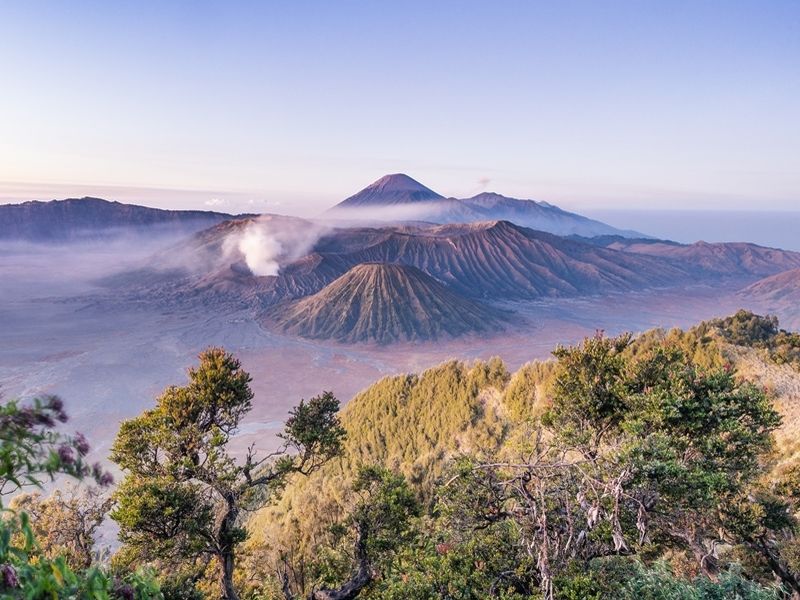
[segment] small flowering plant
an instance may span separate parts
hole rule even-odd
[[[114,479],[98,464],[90,465],[84,460],[90,449],[86,437],[79,433],[72,436],[67,436],[56,431],[56,426],[67,422],[68,418],[61,399],[55,395],[35,399],[30,405],[21,405],[14,400],[0,405],[0,506],[2,506],[2,497],[16,492],[24,486],[40,486],[43,479],[53,479],[56,474],[66,474],[80,479],[92,477],[102,486],[110,485]]]
[[[0,600],[37,600],[41,598],[91,598],[95,600],[162,600],[163,596],[152,574],[140,570],[117,578],[97,565],[78,572],[70,568],[64,556],[33,558],[37,545],[28,514],[3,508],[3,497],[8,496],[27,486],[41,487],[42,483],[59,475],[66,475],[81,479],[93,479],[103,487],[113,484],[112,476],[98,463],[89,464],[86,459],[90,449],[87,439],[80,433],[70,436],[59,433],[55,427],[68,421],[61,399],[55,396],[46,396],[26,405],[13,401],[0,404]]]

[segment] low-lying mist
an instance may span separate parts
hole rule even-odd
[[[147,231],[119,229],[102,237],[77,237],[68,242],[40,243],[17,241],[0,241],[0,302],[49,297],[65,297],[91,294],[103,289],[143,281],[137,274],[147,273],[165,279],[207,274],[240,264],[256,276],[273,276],[278,274],[280,267],[307,254],[318,240],[330,230],[327,225],[294,218],[267,215],[225,224],[216,235],[176,233],[174,229],[155,227]]]
[[[333,224],[344,225],[362,225],[366,224],[385,225],[389,223],[396,223],[422,221],[428,221],[435,222],[442,214],[445,209],[459,208],[458,200],[441,200],[429,202],[419,202],[394,205],[384,205],[372,207],[338,207],[325,213],[323,217]],[[469,208],[463,207],[464,212]]]
[[[117,230],[113,236],[100,239],[79,239],[74,241],[54,243],[38,243],[14,241],[0,241],[0,278],[4,282],[0,289],[0,301],[29,299],[48,296],[67,296],[87,293],[96,288],[96,282],[106,276],[135,268],[154,255],[175,243],[175,235],[159,230],[145,234],[140,231]]]

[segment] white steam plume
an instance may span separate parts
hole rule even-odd
[[[283,250],[282,244],[276,237],[269,234],[264,228],[253,225],[249,225],[245,230],[238,243],[238,249],[243,255],[246,263],[251,272],[257,276],[273,276],[278,274],[279,268],[278,260]]]
[[[230,234],[223,242],[220,266],[224,266],[233,261],[243,261],[253,275],[261,277],[278,275],[281,267],[305,255],[312,250],[315,243],[330,229],[326,226],[302,219],[275,215],[263,215],[249,221],[242,230]]]

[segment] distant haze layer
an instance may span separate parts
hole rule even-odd
[[[656,237],[685,243],[689,243],[701,240],[711,242],[747,241],[765,246],[782,248],[788,250],[800,251],[800,211],[741,211],[703,210],[690,211],[640,210],[587,210],[582,214],[605,222],[615,227],[626,229],[635,229]]]

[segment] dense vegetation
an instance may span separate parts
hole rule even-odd
[[[152,409],[123,424],[111,453],[125,476],[111,496],[98,487],[20,494],[20,486],[63,474],[110,483],[102,469],[83,464],[87,447],[83,437],[63,438],[52,429],[62,412],[59,402],[47,399],[33,406],[3,405],[1,491],[15,493],[0,536],[0,597],[299,600],[502,599],[506,600],[800,598],[800,463],[778,458],[773,435],[782,421],[766,392],[738,376],[727,348],[732,344],[755,346],[769,359],[785,363],[799,345],[770,318],[741,313],[686,331],[652,331],[635,338],[597,335],[574,347],[557,347],[552,361],[531,363],[510,374],[500,359],[468,364],[454,360],[419,374],[386,377],[357,396],[341,411],[330,392],[297,404],[286,423],[282,446],[270,454],[233,454],[228,446],[251,403],[250,378],[233,356],[217,348],[203,352],[186,385],[165,390]],[[108,510],[120,528],[121,549],[109,560],[95,549],[95,532]]]
[[[778,318],[774,316],[761,316],[745,310],[741,310],[731,316],[703,323],[698,329],[701,334],[706,334],[711,331],[718,333],[727,341],[735,345],[751,347],[761,350],[769,359],[778,364],[788,364],[800,370],[800,333],[790,332],[779,328]]]

